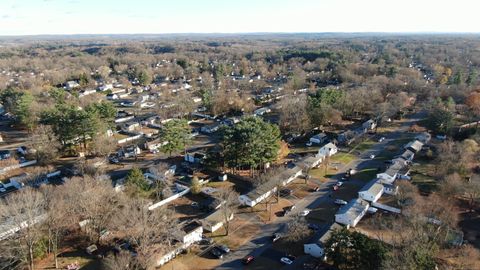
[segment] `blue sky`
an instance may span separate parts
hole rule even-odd
[[[165,0],[0,0],[0,35],[73,34],[171,33],[228,33],[251,32],[480,32],[480,24],[476,19],[480,4],[478,0],[341,0]]]

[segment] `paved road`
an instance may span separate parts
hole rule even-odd
[[[242,258],[248,255],[252,255],[258,257],[271,247],[271,238],[272,234],[283,230],[288,222],[294,216],[306,209],[312,209],[316,208],[321,204],[332,199],[328,196],[332,193],[332,187],[350,167],[359,170],[367,168],[372,168],[372,165],[378,166],[378,161],[369,159],[371,154],[376,155],[382,151],[387,145],[401,137],[413,123],[421,119],[425,113],[418,113],[413,115],[406,121],[404,121],[398,129],[388,134],[383,142],[376,143],[369,149],[361,153],[361,157],[352,161],[341,168],[339,168],[336,175],[320,186],[321,190],[318,192],[312,193],[295,203],[296,209],[285,217],[279,217],[273,222],[268,224],[262,225],[258,234],[251,240],[233,252],[224,257],[223,262],[217,269],[241,269],[244,267],[241,262]],[[282,269],[300,269],[307,256],[301,256],[295,260],[294,264],[285,267]],[[265,254],[268,255],[277,256],[279,260],[282,254]]]

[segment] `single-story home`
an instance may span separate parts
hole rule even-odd
[[[359,198],[371,202],[375,202],[383,195],[384,191],[384,186],[380,183],[379,183],[378,179],[374,179],[369,182],[358,192]]]
[[[422,148],[424,144],[418,140],[416,140],[409,142],[406,146],[405,144],[405,149],[410,150],[416,153],[418,153]]]
[[[372,130],[376,128],[377,124],[374,120],[370,119],[371,120],[368,120],[362,124],[362,128],[369,130]]]
[[[206,157],[206,155],[202,152],[187,152],[184,157],[184,160],[190,163],[199,163],[203,162],[203,161]]]
[[[291,182],[302,174],[302,168],[297,166],[286,170],[277,177],[259,186],[248,193],[240,196],[239,197],[240,204],[249,206],[253,207],[260,202],[264,200],[273,194],[276,190],[279,184],[284,186]]]
[[[421,133],[416,136],[415,135],[415,140],[417,140],[425,144],[427,144],[431,139],[431,135],[427,132],[423,132]]]
[[[312,143],[319,144],[321,144],[327,141],[328,140],[328,136],[324,133],[319,133],[321,134],[317,134],[311,137],[309,141]]]
[[[330,238],[332,233],[337,230],[339,230],[343,227],[337,223],[332,223],[328,229],[316,242],[304,244],[304,253],[312,256],[316,258],[326,259],[325,256],[325,252],[324,248],[326,243]]]
[[[322,156],[326,157],[327,156],[331,156],[335,155],[338,151],[338,149],[336,145],[332,143],[328,143],[320,148],[318,152],[317,156]]]
[[[202,220],[202,224],[203,228],[205,231],[214,232],[223,226],[224,222],[225,222],[225,218],[224,214],[227,213],[222,210],[217,210],[206,217]],[[233,212],[229,212],[231,213],[228,216],[228,220],[232,220],[234,216]]]
[[[413,161],[415,153],[412,151],[408,149],[402,153],[402,154],[398,157],[403,159],[407,162],[409,162]]]
[[[221,124],[217,123],[215,123],[211,125],[202,126],[200,130],[203,134],[204,133],[210,134],[215,132],[219,130],[221,126]]]
[[[369,207],[369,203],[362,199],[358,198],[356,199],[352,199],[348,204],[341,207],[335,215],[335,221],[348,227],[355,227],[362,218],[366,214]]]
[[[186,249],[196,242],[202,240],[203,228],[200,222],[196,221],[192,221],[183,225],[182,229],[175,236],[178,241],[176,245],[172,246],[172,250],[166,252],[159,256],[159,259],[157,259],[157,266],[161,266],[173,259],[184,250]]]
[[[304,172],[308,171],[308,170],[316,167],[320,165],[323,160],[324,156],[320,156],[316,155],[318,156],[311,156],[306,158],[301,162],[301,166],[304,170]]]

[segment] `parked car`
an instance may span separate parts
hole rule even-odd
[[[333,187],[334,192],[335,190],[336,192],[339,188],[339,186],[335,185]]]
[[[320,229],[320,227],[316,224],[314,224],[310,223],[309,225],[308,223],[308,228],[315,231]]]
[[[369,159],[374,159],[375,157],[375,155],[373,154],[369,156],[371,158]]]
[[[254,260],[255,257],[251,255],[249,255],[247,256],[242,259],[242,263],[246,265],[250,263]]]
[[[293,261],[288,258],[284,257],[283,257],[279,260],[283,263],[289,265],[293,263]]]
[[[225,253],[225,254],[230,252],[230,248],[229,250],[228,246],[224,245],[220,245],[216,247],[218,249],[224,253]]]
[[[339,181],[335,184],[340,187],[341,186],[343,185],[343,182],[341,181]]]
[[[312,191],[312,192],[316,192],[320,191],[320,187],[317,186],[313,188]]]
[[[299,213],[299,216],[303,216],[303,217],[307,216],[310,212],[310,210],[306,209],[307,210],[303,210],[303,211]]]
[[[385,139],[385,137],[380,137],[382,138],[379,138],[378,142],[383,142]]]
[[[222,252],[218,249],[215,247],[211,249],[210,252],[212,255],[218,259],[224,258],[223,257],[223,252]]]
[[[272,242],[276,242],[277,241],[281,238],[281,234],[277,233],[274,233],[272,236]]]
[[[338,199],[336,199],[335,198],[334,203],[340,205],[345,205],[349,203],[344,200]]]
[[[287,254],[284,256],[292,261],[294,261],[296,258],[297,257],[291,254]]]
[[[291,211],[295,209],[297,207],[294,205],[292,205],[287,207],[286,206],[285,210]]]
[[[205,237],[207,236],[202,235],[202,239],[198,242],[201,244],[206,245],[210,245],[214,243],[213,239],[211,238]]]

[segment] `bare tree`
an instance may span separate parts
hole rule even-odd
[[[229,188],[224,188],[219,190],[217,197],[220,201],[221,203],[219,211],[221,211],[222,216],[223,226],[225,230],[225,234],[228,235],[230,230],[230,226],[231,218],[233,218],[234,211],[238,205],[238,198],[239,194],[231,187],[227,187]]]
[[[285,239],[290,242],[295,242],[299,241],[303,239],[307,236],[309,235],[310,231],[309,232],[307,221],[302,217],[298,216],[293,219],[287,224],[287,231]]]
[[[0,245],[0,249],[3,257],[10,258],[9,262],[19,262],[23,265],[27,264],[30,270],[34,270],[34,248],[43,236],[42,231],[38,223],[42,221],[45,217],[45,200],[41,193],[31,188],[24,188],[6,198],[0,205],[0,218],[3,224],[9,224],[10,229],[18,232]]]
[[[31,134],[28,140],[27,139],[27,144],[30,149],[33,149],[35,157],[40,164],[47,164],[55,160],[59,156],[59,152],[61,145],[58,138],[53,131],[52,127],[48,125],[39,125]]]
[[[74,204],[75,207],[68,207],[67,215],[75,217],[78,221],[85,221],[85,225],[84,230],[91,241],[100,242],[103,231],[108,229],[111,224],[113,219],[124,205],[124,199],[121,193],[117,193],[113,188],[110,179],[105,176],[85,176],[83,177],[74,177],[68,180],[64,185],[66,194],[64,195],[70,204]]]
[[[140,270],[145,269],[131,253],[127,251],[122,251],[118,254],[112,254],[104,259],[102,262],[102,269],[107,270]]]
[[[116,139],[112,136],[107,136],[105,133],[104,135],[100,135],[95,138],[92,142],[90,146],[91,148],[91,152],[95,155],[101,157],[106,157],[111,153],[115,151],[117,147],[117,143]]]
[[[153,263],[154,254],[160,250],[168,249],[173,244],[178,227],[177,220],[172,216],[172,212],[166,208],[158,208],[152,211],[148,210],[147,201],[142,199],[131,199],[128,203],[114,218],[113,230],[116,234],[126,236],[138,254],[137,259],[142,266],[147,267]]]
[[[306,95],[301,95],[299,96],[289,96],[284,98],[278,103],[279,113],[279,125],[282,130],[289,133],[297,133],[301,134],[306,131],[310,128],[310,121],[309,116],[307,111],[308,101]]]

